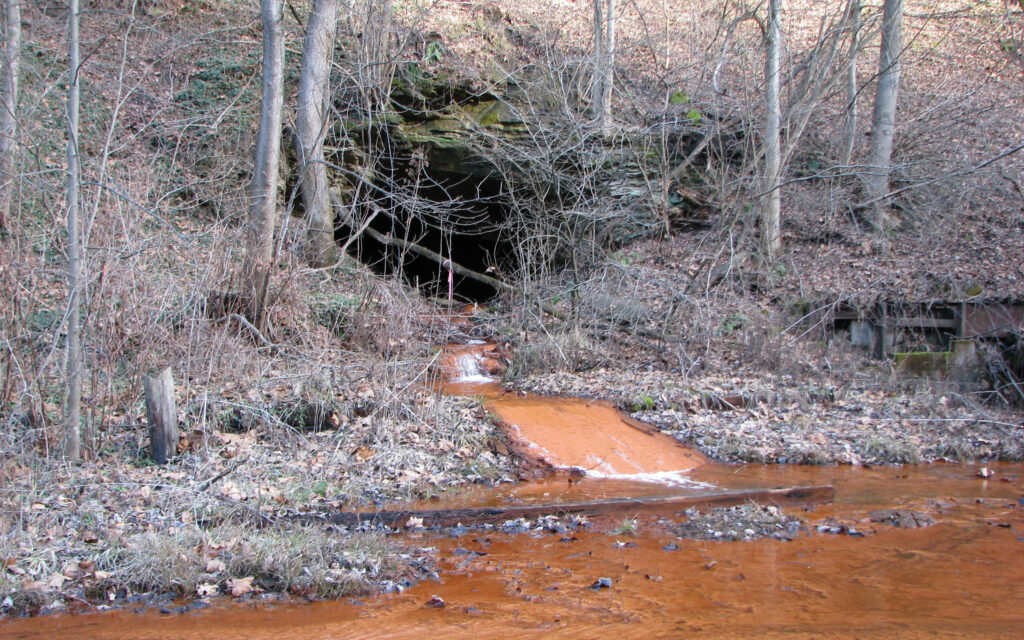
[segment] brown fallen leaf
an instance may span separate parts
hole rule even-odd
[[[255,577],[251,576],[250,577],[229,579],[226,583],[233,597],[238,597],[252,592],[256,589],[251,585]]]
[[[226,564],[222,560],[218,559],[211,559],[207,561],[205,572],[208,573],[218,573],[222,571],[226,570]]]
[[[53,589],[58,590],[63,586],[63,584],[68,578],[64,575],[60,573],[54,573],[47,579],[46,584],[49,588]]]

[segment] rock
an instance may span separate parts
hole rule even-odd
[[[602,589],[611,588],[612,584],[612,579],[605,577],[600,577],[592,584],[588,588],[594,590],[598,590]]]
[[[446,606],[445,601],[440,597],[434,594],[429,600],[425,602],[423,606],[430,608],[442,608]]]
[[[874,510],[869,514],[872,522],[889,524],[901,528],[920,528],[930,526],[935,524],[935,520],[926,514],[909,510],[899,509]]]

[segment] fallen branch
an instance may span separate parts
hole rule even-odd
[[[402,510],[367,512],[348,512],[308,515],[299,517],[350,527],[365,523],[394,527],[403,527],[414,517],[425,526],[494,523],[524,517],[529,518],[559,514],[575,514],[595,516],[627,512],[633,514],[640,510],[647,512],[681,512],[692,507],[722,507],[743,504],[751,501],[776,505],[819,504],[831,502],[834,498],[834,488],[830,486],[815,486],[762,490],[748,490],[677,496],[659,496],[527,505],[493,506],[431,510]]]
[[[432,250],[407,240],[386,235],[370,227],[368,222],[364,223],[353,237],[364,234],[385,245],[399,248],[410,251],[435,262],[461,276],[489,285],[496,290],[507,291],[515,291],[515,288],[497,279],[478,272],[455,262]],[[337,195],[332,192],[331,197],[332,205],[339,209],[344,208]],[[384,211],[370,202],[369,206],[374,211],[371,219]]]
[[[265,346],[275,351],[280,351],[280,346],[267,339],[250,321],[240,314],[232,313],[215,320],[219,322],[230,319],[233,319],[237,321],[243,326],[257,339]]]

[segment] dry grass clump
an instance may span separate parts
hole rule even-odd
[[[118,595],[171,590],[183,596],[207,596],[231,592],[236,581],[251,580],[252,589],[330,599],[372,589],[384,580],[394,579],[405,568],[398,560],[395,547],[378,534],[360,533],[351,536],[304,525],[276,526],[258,530],[232,524],[205,530],[193,526],[174,533],[147,532],[133,536],[123,544],[90,559],[104,577],[91,588]]]

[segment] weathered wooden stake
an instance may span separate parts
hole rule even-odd
[[[143,381],[145,393],[150,436],[151,456],[158,464],[165,464],[176,452],[178,437],[177,415],[172,374],[172,369],[168,367],[155,377],[145,376]]]

